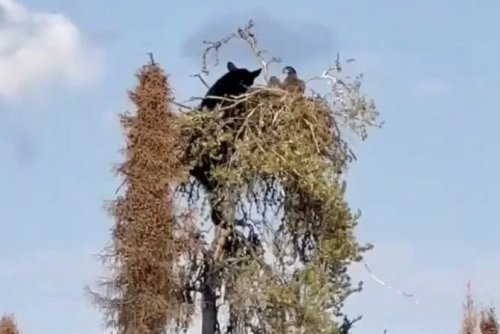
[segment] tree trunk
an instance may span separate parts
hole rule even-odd
[[[217,316],[217,310],[216,305],[217,301],[217,297],[215,292],[216,288],[216,280],[213,272],[213,268],[210,266],[207,271],[207,274],[205,278],[205,284],[202,295],[202,334],[214,334],[216,330]],[[207,262],[206,265],[210,265]]]
[[[234,205],[219,206],[213,202],[211,203],[212,211],[212,218],[215,229],[215,233],[211,248],[211,258],[205,258],[205,267],[204,286],[202,292],[202,334],[214,334],[217,329],[217,298],[216,292],[221,286],[218,264],[224,251],[224,246],[228,236],[232,228],[232,223],[229,227],[223,222],[234,222],[235,213],[234,212]]]

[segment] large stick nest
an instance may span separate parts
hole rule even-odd
[[[231,105],[211,111],[196,111],[185,113],[181,120],[183,137],[188,145],[187,163],[192,167],[210,164],[212,178],[228,186],[241,186],[250,182],[256,178],[271,177],[282,179],[291,176],[306,180],[312,180],[317,176],[322,179],[327,165],[331,172],[337,174],[347,167],[347,162],[351,160],[352,156],[345,143],[341,139],[330,107],[326,100],[320,97],[308,97],[278,89],[264,88],[254,88],[247,94],[237,100]]]

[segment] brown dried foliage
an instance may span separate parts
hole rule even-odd
[[[490,308],[486,310],[482,310],[481,315],[480,323],[479,326],[482,334],[498,334],[499,332],[499,326],[498,322],[494,308]]]
[[[466,300],[463,306],[463,313],[461,334],[499,334],[499,326],[494,307],[483,309],[479,312],[478,312],[472,293],[471,284],[469,281],[467,285]]]
[[[118,167],[118,173],[124,176],[126,189],[124,196],[119,196],[109,208],[116,221],[113,231],[113,250],[111,256],[114,261],[115,277],[111,283],[113,290],[118,292],[118,297],[108,303],[109,316],[112,324],[118,329],[118,333],[164,333],[168,322],[173,320],[178,312],[176,300],[178,287],[175,270],[175,263],[181,249],[175,235],[175,220],[170,186],[181,176],[181,167],[179,161],[178,134],[168,101],[171,93],[167,77],[159,66],[153,63],[142,68],[137,75],[139,83],[128,95],[137,108],[137,115],[126,114],[121,116],[121,122],[127,136],[126,161]]]
[[[20,332],[16,323],[15,319],[13,315],[4,315],[0,320],[0,334],[19,334]]]
[[[472,295],[471,284],[470,281],[467,285],[466,300],[463,306],[463,316],[462,321],[461,334],[477,334],[478,318],[478,313],[475,305],[473,296]]]

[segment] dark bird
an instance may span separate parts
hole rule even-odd
[[[228,62],[227,65],[228,72],[218,79],[208,91],[205,98],[202,101],[201,108],[206,107],[209,109],[213,109],[219,103],[223,104],[223,100],[211,97],[209,96],[220,97],[227,97],[231,96],[235,97],[242,94],[246,93],[249,87],[253,85],[255,80],[260,74],[262,70],[261,68],[254,71],[250,71],[245,68],[237,68],[232,62]]]
[[[292,91],[297,91],[301,93],[304,93],[305,89],[305,82],[302,80],[298,78],[296,70],[291,66],[287,66],[284,68],[282,73],[286,75],[286,76],[282,84],[282,87],[287,90]]]
[[[281,87],[281,83],[279,79],[275,76],[271,76],[268,82],[268,87]]]

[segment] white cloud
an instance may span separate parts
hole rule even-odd
[[[74,85],[83,85],[96,78],[100,71],[100,56],[97,51],[87,48],[77,27],[65,15],[52,13],[31,11],[14,0],[0,0],[0,98],[7,98],[18,97],[60,80],[67,84]]]

